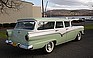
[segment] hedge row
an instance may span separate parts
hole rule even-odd
[[[0,27],[5,27],[3,28],[10,27],[15,27],[16,23],[3,23],[5,24],[0,24]]]

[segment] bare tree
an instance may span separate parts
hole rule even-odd
[[[7,8],[9,8],[18,9],[18,8],[21,4],[21,0],[0,0],[0,11],[2,12]]]

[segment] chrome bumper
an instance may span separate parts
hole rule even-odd
[[[30,45],[23,45],[19,43],[17,43],[16,46],[24,49],[32,49],[33,47],[33,45],[28,46]],[[4,41],[8,44],[13,45],[13,42],[10,40],[9,40]]]

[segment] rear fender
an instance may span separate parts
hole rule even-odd
[[[57,39],[53,39],[49,40],[41,41],[36,41],[31,44],[32,46],[33,44],[33,49],[37,49],[42,48],[47,44],[50,42],[55,42],[56,40]]]
[[[12,34],[13,29],[8,29],[6,32],[8,33],[5,35],[11,36]]]

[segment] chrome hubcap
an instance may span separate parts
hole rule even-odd
[[[54,44],[55,43],[51,42],[47,44],[46,47],[46,51],[48,52],[52,52],[54,48]]]
[[[79,33],[78,36],[78,40],[81,40],[81,33]]]

